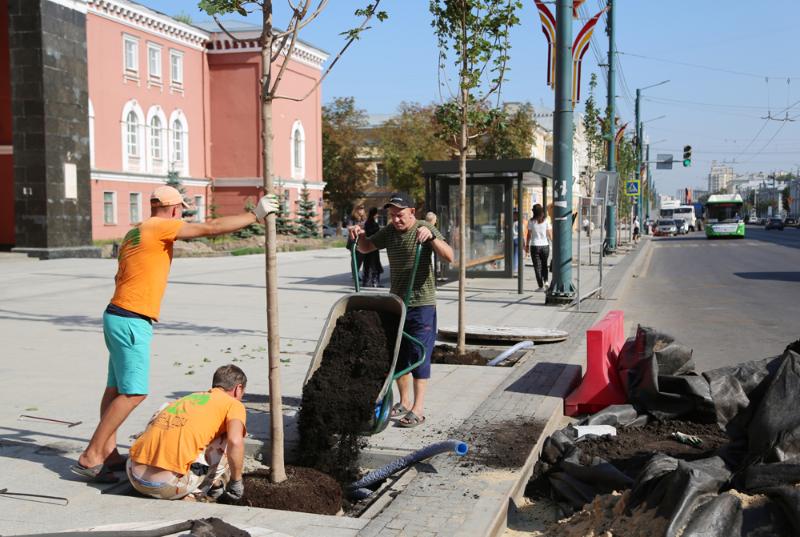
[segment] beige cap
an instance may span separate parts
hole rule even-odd
[[[156,188],[151,195],[151,204],[164,207],[180,204],[187,208],[190,206],[185,202],[181,193],[176,189],[170,186],[161,186]]]

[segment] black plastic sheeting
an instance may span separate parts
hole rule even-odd
[[[640,326],[635,337],[627,341],[619,353],[617,372],[628,396],[629,404],[611,406],[582,420],[581,425],[611,425],[618,428],[642,426],[650,419],[665,421],[678,418],[701,423],[717,423],[732,441],[709,458],[685,461],[656,452],[635,480],[604,459],[594,456],[589,462],[581,451],[577,430],[571,426],[556,432],[545,441],[534,476],[546,476],[552,496],[567,509],[579,510],[597,495],[630,488],[626,514],[642,504],[669,520],[664,537],[733,537],[754,535],[800,536],[800,414],[797,407],[800,396],[800,340],[789,346],[783,355],[698,374],[692,360],[692,350],[676,342],[671,336]],[[733,489],[752,495],[761,494],[768,498],[758,506],[743,506]]]

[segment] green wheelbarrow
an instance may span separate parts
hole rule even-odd
[[[365,426],[365,434],[377,434],[383,431],[388,425],[393,402],[392,382],[414,370],[424,362],[426,351],[424,344],[417,339],[403,331],[407,305],[410,300],[422,250],[422,244],[417,245],[410,281],[404,300],[388,292],[363,293],[360,288],[356,257],[357,241],[351,249],[351,268],[356,292],[340,298],[333,306],[324,324],[322,334],[318,342],[303,384],[307,383],[320,366],[326,349],[338,319],[346,313],[356,310],[374,311],[379,313],[383,322],[392,352],[391,366],[376,400],[374,412],[370,420]],[[418,348],[421,357],[418,361],[396,372],[398,354],[404,338]]]

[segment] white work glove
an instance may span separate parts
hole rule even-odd
[[[236,501],[241,500],[244,494],[244,486],[242,480],[231,480],[228,484],[226,488],[225,493],[228,498]]]
[[[253,210],[258,220],[262,220],[266,218],[267,215],[278,212],[279,208],[279,202],[277,196],[273,194],[270,194],[263,196]]]

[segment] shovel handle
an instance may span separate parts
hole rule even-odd
[[[409,285],[404,298],[404,304],[408,307],[412,295],[414,282],[416,277],[417,272],[421,256],[422,248],[423,244],[418,242],[415,251],[415,257],[413,265],[409,282]]]

